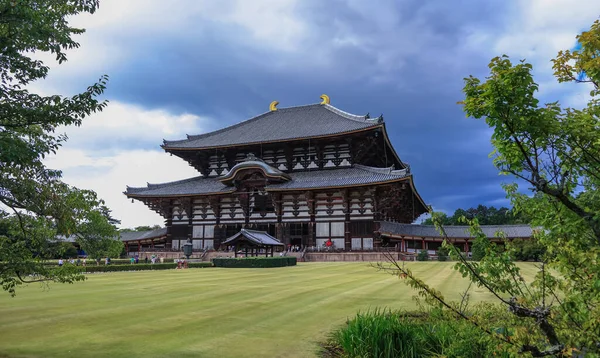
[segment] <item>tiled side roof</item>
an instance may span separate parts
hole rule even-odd
[[[381,125],[380,118],[368,119],[364,116],[360,116],[347,113],[327,104],[313,104],[303,106],[283,108],[268,112],[234,125],[215,131],[199,135],[190,135],[184,140],[164,141],[164,150],[175,149],[190,149],[195,148],[200,149],[210,147],[222,147],[245,144],[315,137],[331,135],[354,131]]]
[[[424,237],[433,238],[441,238],[442,236],[433,225],[427,225],[402,224],[393,222],[381,221],[379,232],[383,235],[388,234],[398,236]],[[528,225],[481,225],[481,229],[487,237],[492,238],[497,237],[496,232],[501,231],[509,238],[527,238],[533,236],[533,228]],[[449,238],[474,238],[470,235],[468,226],[443,226]]]
[[[166,236],[167,232],[167,228],[161,228],[154,230],[146,231],[130,232],[126,232],[120,233],[120,237],[121,241],[133,241],[149,239],[155,238],[159,238],[163,236]]]
[[[263,231],[259,231],[244,229],[240,229],[242,230],[238,233],[225,240],[222,244],[226,245],[238,239],[242,236],[258,245],[271,246],[283,246],[284,244],[280,241]]]
[[[398,170],[392,170],[388,168],[373,168],[360,165],[355,165],[354,167],[346,168],[296,172],[288,173],[292,180],[279,184],[271,184],[267,187],[268,191],[299,189],[308,189],[326,187],[338,187],[374,184],[398,180],[410,176],[408,169]],[[127,187],[125,194],[129,196],[142,197],[176,196],[226,193],[233,192],[234,188],[222,184],[219,177],[196,177],[179,181],[161,184],[150,184],[145,188],[133,188]]]

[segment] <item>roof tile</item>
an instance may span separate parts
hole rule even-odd
[[[168,150],[216,147],[223,147],[235,145],[315,137],[338,134],[373,127],[380,125],[380,118],[368,119],[364,116],[360,116],[347,113],[329,105],[313,104],[309,105],[277,109],[278,110],[267,112],[253,118],[219,130],[199,135],[190,135],[186,140],[164,141],[163,147]]]

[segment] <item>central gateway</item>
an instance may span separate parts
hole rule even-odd
[[[323,103],[278,109],[277,102],[271,103],[270,111],[232,126],[201,135],[188,135],[185,140],[164,141],[163,150],[185,160],[199,172],[201,176],[168,183],[152,184],[140,188],[126,187],[125,196],[141,201],[164,217],[167,231],[166,240],[156,248],[178,250],[190,237],[194,250],[217,249],[224,240],[245,228],[267,232],[288,246],[309,247],[328,247],[340,250],[367,250],[384,245],[378,231],[381,220],[409,224],[428,210],[415,188],[408,164],[402,162],[389,141],[382,115],[373,119],[368,115],[354,115],[331,106],[327,95],[322,95]]]

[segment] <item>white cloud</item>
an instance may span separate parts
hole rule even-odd
[[[179,115],[174,115],[164,110],[147,110],[137,106],[112,100],[102,112],[98,112],[85,119],[80,127],[59,128],[58,132],[66,132],[69,137],[66,147],[73,148],[94,147],[97,151],[100,146],[105,150],[116,149],[154,143],[157,149],[163,139],[180,139],[185,138],[185,134],[198,134],[206,131],[212,119],[186,113]]]
[[[64,181],[83,189],[95,190],[113,211],[115,217],[122,220],[122,227],[162,224],[162,218],[138,202],[132,204],[122,193],[127,186],[145,186],[146,182],[157,183],[171,181],[199,175],[188,163],[177,157],[172,157],[158,148],[164,138],[178,139],[185,138],[185,132],[198,133],[205,131],[201,125],[208,121],[190,114],[175,115],[163,110],[145,110],[140,107],[113,101],[103,112],[97,113],[84,120],[82,126],[65,128],[70,138],[56,155],[47,158],[46,165],[50,168],[63,170]],[[155,146],[157,150],[132,149],[141,147],[140,140]]]
[[[600,2],[593,0],[582,0],[575,3],[570,0],[519,0],[516,4],[514,15],[510,17],[511,21],[507,24],[505,31],[495,34],[478,35],[474,40],[485,38],[489,41],[492,50],[496,55],[507,54],[514,60],[525,59],[534,65],[536,80],[540,85],[540,95],[554,97],[559,96],[568,101],[574,97],[579,98],[580,94],[590,90],[586,87],[582,86],[566,88],[564,84],[559,84],[553,76],[552,60],[560,50],[572,49],[576,43],[576,37],[581,31],[589,29],[590,25],[599,18],[600,10]]]
[[[198,173],[185,162],[179,158],[170,156],[163,152],[151,150],[134,150],[121,152],[114,155],[99,157],[93,157],[81,149],[60,149],[55,156],[48,158],[47,165],[54,168],[64,169],[64,181],[77,187],[94,190],[105,202],[112,211],[114,217],[121,220],[121,227],[133,227],[143,225],[164,225],[163,218],[138,201],[133,203],[122,194],[127,185],[134,187],[139,186],[145,186],[147,182],[158,183],[178,180],[199,175]]]

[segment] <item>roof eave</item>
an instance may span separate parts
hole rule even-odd
[[[192,147],[188,148],[176,147],[169,147],[164,144],[160,147],[167,152],[175,154],[176,152],[199,151],[226,148],[234,148],[276,143],[283,143],[307,140],[322,139],[358,133],[374,130],[380,128],[384,128],[384,123],[378,123],[371,126],[356,130],[341,132],[333,134],[305,137],[284,139],[267,141],[261,141],[248,143],[232,144],[202,147]]]

